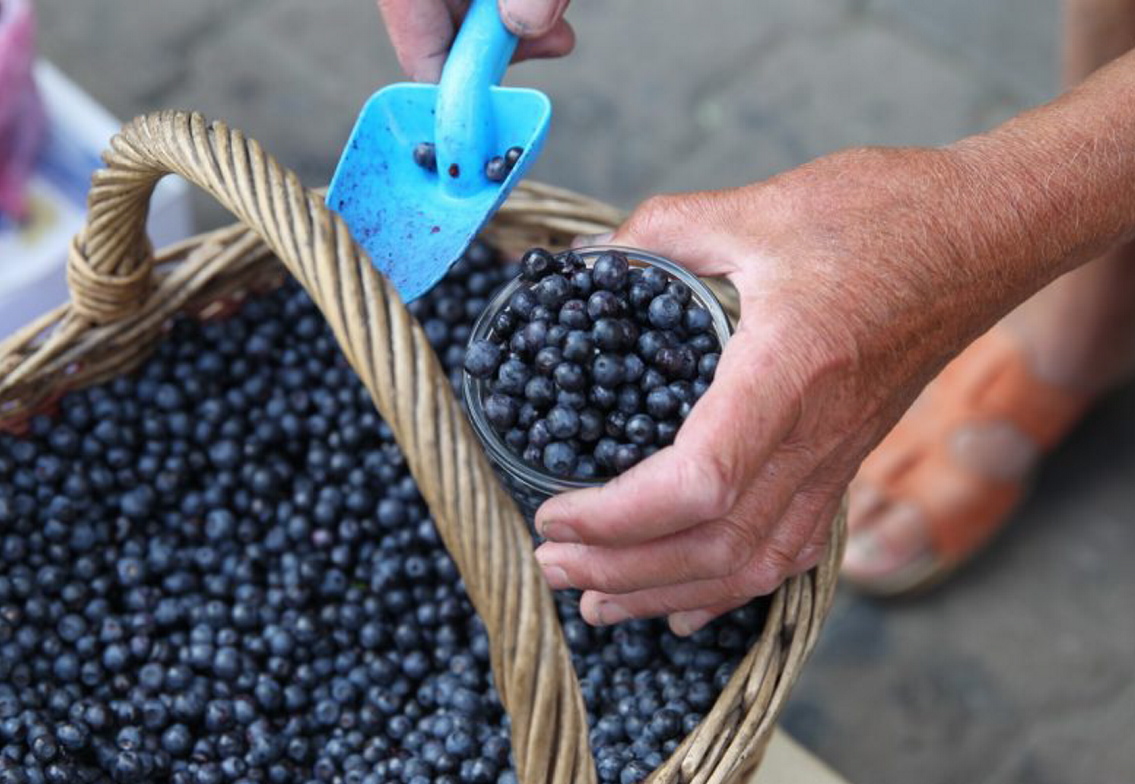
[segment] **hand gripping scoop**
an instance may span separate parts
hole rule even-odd
[[[551,105],[547,96],[536,90],[498,86],[519,40],[502,23],[495,0],[473,0],[446,61],[439,85],[404,83],[389,85],[372,96],[362,110],[334,174],[326,199],[328,206],[343,217],[356,240],[366,249],[376,267],[392,281],[404,301],[412,301],[430,289],[455,263],[540,153],[550,121]]]

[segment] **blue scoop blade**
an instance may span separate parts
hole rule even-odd
[[[376,267],[392,281],[404,301],[412,301],[435,285],[460,257],[540,153],[551,120],[551,103],[545,94],[531,89],[494,87],[488,88],[495,128],[495,148],[501,154],[511,147],[522,147],[523,153],[504,182],[491,182],[482,171],[463,173],[466,179],[472,176],[471,190],[459,197],[446,193],[439,181],[447,172],[431,172],[417,165],[412,151],[420,142],[435,142],[435,112],[438,100],[437,85],[393,84],[374,94],[361,112],[330,185],[326,204],[343,217],[357,242],[367,251]]]

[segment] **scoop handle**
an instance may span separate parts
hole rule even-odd
[[[435,122],[435,139],[439,178],[445,194],[459,199],[491,185],[483,173],[485,164],[491,156],[503,154],[504,149],[498,149],[496,124],[489,89],[499,83],[517,46],[518,38],[505,27],[498,10],[498,0],[473,0],[458,33],[444,66],[439,86]]]

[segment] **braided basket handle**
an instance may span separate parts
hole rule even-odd
[[[495,684],[511,722],[513,759],[520,781],[592,784],[596,779],[589,747],[584,705],[550,592],[533,557],[530,535],[516,507],[496,479],[421,328],[407,313],[396,293],[352,239],[344,222],[325,207],[323,200],[240,132],[186,112],[163,112],[134,119],[113,141],[90,191],[88,224],[74,241],[67,271],[75,312],[100,324],[129,316],[149,290],[153,258],[144,230],[152,190],[161,177],[174,172],[202,187],[263,238],[324,314],[347,358],[393,430],[476,609],[487,627]]]

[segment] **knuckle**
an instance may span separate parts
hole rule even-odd
[[[718,455],[711,453],[691,457],[683,462],[677,479],[679,491],[683,497],[696,499],[691,511],[699,521],[715,519],[723,516],[729,512],[733,505],[735,498],[731,471]]]
[[[659,194],[650,197],[643,201],[632,213],[626,225],[635,235],[648,236],[656,232],[674,218],[676,214],[675,205],[675,197],[667,194]]]
[[[764,552],[752,561],[743,574],[742,584],[749,592],[750,596],[766,595],[775,591],[794,571],[795,558],[784,554],[772,548],[767,548]]]
[[[726,577],[739,571],[747,564],[753,553],[754,545],[752,536],[742,527],[724,521],[708,526],[703,542],[698,545],[702,550],[699,567],[700,577],[704,579]]]

